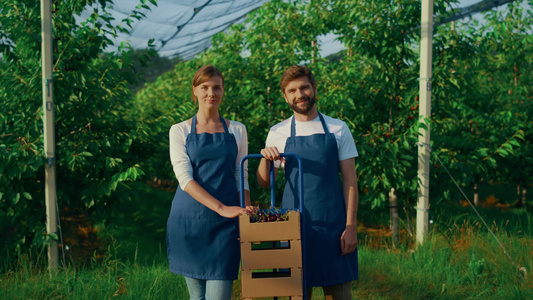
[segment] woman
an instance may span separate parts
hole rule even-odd
[[[195,116],[188,120],[172,126],[169,133],[170,143],[170,157],[179,186],[174,197],[167,225],[167,249],[170,267],[170,271],[185,276],[191,299],[230,299],[233,280],[237,279],[240,257],[237,216],[251,211],[247,178],[247,164],[244,165],[245,193],[246,209],[239,206],[239,183],[240,161],[247,153],[247,134],[245,126],[239,122],[227,120],[221,117],[218,109],[224,93],[224,79],[220,71],[210,64],[199,69],[194,76],[192,87],[194,98],[198,105],[198,110]]]

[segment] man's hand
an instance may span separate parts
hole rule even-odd
[[[285,161],[281,156],[277,148],[278,147],[266,147],[259,152],[265,157],[261,159],[259,166],[256,173],[257,177],[258,183],[262,188],[266,188],[270,187],[270,180],[271,162],[278,160],[284,163]],[[276,176],[278,168],[274,168],[274,176]]]
[[[281,157],[277,147],[268,147],[263,149],[259,152],[264,156],[264,158],[268,160],[273,161],[279,160],[283,162],[285,161],[284,158]]]
[[[342,255],[345,255],[354,252],[356,248],[358,243],[357,234],[357,230],[356,225],[347,225],[341,237],[341,245]]]

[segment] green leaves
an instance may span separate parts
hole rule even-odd
[[[136,82],[131,49],[125,44],[117,53],[104,53],[103,49],[112,42],[102,34],[117,30],[125,31],[143,13],[135,11],[116,28],[111,25],[112,17],[103,10],[96,10],[81,26],[74,23],[73,14],[79,14],[87,2],[67,0],[56,3],[53,13],[54,39],[54,91],[56,126],[56,146],[57,194],[60,207],[65,204],[83,209],[91,207],[96,211],[128,194],[114,192],[126,187],[127,182],[139,179],[144,174],[137,163],[138,152],[131,151],[138,134],[137,125],[126,114],[131,106],[132,93],[127,86]],[[11,235],[6,245],[12,247],[34,244],[38,245],[46,240],[37,234],[44,226],[44,171],[46,160],[43,149],[42,88],[40,53],[41,30],[39,6],[31,5],[14,5],[5,1],[0,6],[0,46],[3,52],[0,62],[0,98],[5,111],[0,116],[0,134],[2,138],[0,148],[0,211],[5,212],[11,224],[17,224],[17,231]]]
[[[127,183],[146,175],[161,178],[174,178],[168,158],[168,131],[171,125],[189,118],[196,112],[190,88],[192,74],[202,65],[214,64],[225,74],[226,90],[221,108],[222,115],[245,124],[248,130],[250,153],[256,153],[263,147],[269,127],[292,115],[279,89],[279,80],[284,70],[292,64],[308,64],[318,80],[318,107],[321,112],[346,121],[356,141],[360,156],[356,161],[362,200],[375,208],[384,206],[390,189],[395,188],[400,203],[414,203],[417,187],[418,137],[431,129],[431,147],[462,185],[469,185],[482,179],[509,180],[526,184],[532,180],[531,115],[531,89],[533,61],[530,35],[533,17],[518,5],[487,12],[483,30],[478,30],[475,23],[446,24],[435,28],[431,115],[423,121],[418,118],[420,1],[271,1],[249,15],[245,23],[232,26],[229,31],[213,36],[213,47],[190,61],[180,63],[133,96],[129,88],[138,80],[135,54],[128,43],[122,43],[116,53],[104,53],[103,49],[113,41],[104,35],[128,31],[155,0],[142,0],[136,10],[115,26],[113,17],[104,10],[97,10],[80,26],[73,24],[72,14],[78,14],[85,4],[70,0],[58,4],[54,17],[55,62],[54,67],[54,92],[56,97],[58,194],[59,202],[97,210],[127,195]],[[33,5],[14,6],[4,1],[0,5],[0,49],[3,55],[0,65],[0,94],[4,107],[0,120],[0,208],[15,222],[28,215],[36,215],[34,222],[21,229],[13,244],[30,243],[41,224],[44,172],[41,84],[39,60],[40,25],[38,8]],[[451,196],[453,187],[432,155],[431,202]],[[319,57],[319,37],[329,33],[335,33],[347,49],[331,58]],[[435,1],[436,17],[447,14],[450,1]],[[263,193],[251,180],[252,193],[261,201],[269,202],[268,192]],[[140,59],[146,62],[155,54],[150,48]],[[251,161],[250,171],[257,166]]]

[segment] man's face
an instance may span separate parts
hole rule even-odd
[[[288,82],[290,83],[286,86],[283,94],[286,101],[289,105],[296,113],[303,114],[308,114],[314,107],[316,100],[316,86],[313,86],[309,81],[307,77],[300,77]]]

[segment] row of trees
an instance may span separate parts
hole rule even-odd
[[[160,128],[158,141],[164,141],[171,123],[191,117],[190,78],[199,66],[209,63],[218,66],[225,74],[227,85],[223,109],[225,116],[241,121],[248,126],[251,153],[257,153],[263,144],[269,127],[291,114],[279,90],[279,79],[284,69],[293,64],[307,63],[318,77],[319,111],[347,121],[360,151],[357,168],[364,194],[362,199],[376,207],[385,205],[390,190],[394,188],[401,202],[414,204],[416,197],[418,98],[420,1],[312,1],[271,1],[248,17],[248,21],[214,37],[212,48],[192,61],[177,65],[175,71],[168,73],[136,95],[139,118],[146,121],[158,120],[151,128]],[[449,23],[435,28],[434,43],[432,138],[433,151],[464,186],[472,186],[483,179],[516,183],[524,187],[532,181],[532,163],[530,154],[531,104],[532,61],[531,36],[531,11],[524,8],[524,2],[517,2],[502,10],[492,10],[484,15],[484,22],[469,20],[460,24]],[[455,199],[454,190],[437,159],[433,159],[432,201]],[[318,56],[317,36],[331,32],[337,34],[347,49],[336,61]],[[162,157],[155,157],[149,165],[166,172],[157,176],[172,176],[164,152]],[[450,1],[435,1],[436,16],[449,16]]]
[[[390,189],[394,189],[401,204],[410,207],[416,202],[417,172],[418,93],[420,1],[357,1],[349,0],[271,1],[249,15],[245,22],[213,37],[213,47],[190,61],[178,63],[175,68],[133,95],[128,87],[137,80],[132,51],[125,44],[115,53],[103,53],[115,29],[105,11],[97,11],[84,23],[76,25],[72,16],[94,1],[57,1],[54,6],[55,46],[54,88],[56,100],[59,204],[101,209],[116,199],[127,196],[127,182],[143,177],[174,178],[168,157],[168,130],[172,124],[191,117],[195,110],[190,92],[193,73],[202,65],[213,64],[223,71],[227,83],[221,114],[243,123],[248,127],[250,153],[259,153],[270,126],[291,115],[279,89],[279,80],[283,71],[292,64],[308,64],[318,79],[318,107],[321,112],[344,120],[351,129],[360,153],[357,164],[362,200],[374,207],[385,207]],[[463,186],[471,186],[484,179],[515,183],[524,188],[531,183],[533,163],[531,153],[533,54],[531,31],[533,15],[524,1],[517,1],[504,9],[486,12],[482,24],[472,19],[459,24],[445,24],[434,29],[432,109],[432,149]],[[38,10],[28,1],[9,1],[0,5],[0,36],[2,50],[0,96],[6,108],[0,118],[0,221],[10,246],[44,242],[42,121],[41,90]],[[432,161],[431,202],[455,200],[454,190],[437,159]],[[317,37],[334,32],[347,49],[335,59],[320,57]],[[435,15],[448,16],[451,1],[435,1]],[[251,180],[254,200],[266,201],[270,195],[261,192]],[[130,18],[142,17],[137,11]]]
[[[53,78],[55,104],[56,132],[57,195],[59,207],[101,209],[119,197],[127,196],[127,187],[124,182],[135,180],[144,174],[138,163],[142,160],[135,151],[136,142],[143,134],[133,119],[129,117],[133,93],[127,86],[136,84],[139,75],[134,70],[133,50],[123,44],[116,53],[105,53],[104,48],[113,43],[112,39],[122,27],[112,25],[112,16],[104,10],[111,1],[92,1],[66,0],[53,2],[53,57],[54,61]],[[13,247],[44,244],[49,238],[45,231],[44,175],[45,157],[44,153],[41,63],[41,28],[40,7],[33,1],[1,1],[0,6],[0,99],[2,106],[0,123],[0,246]],[[79,25],[74,19],[86,6],[97,2],[103,5]],[[141,3],[126,20],[134,21],[143,17],[140,10],[149,6]],[[149,56],[145,55],[139,61],[146,60]]]

